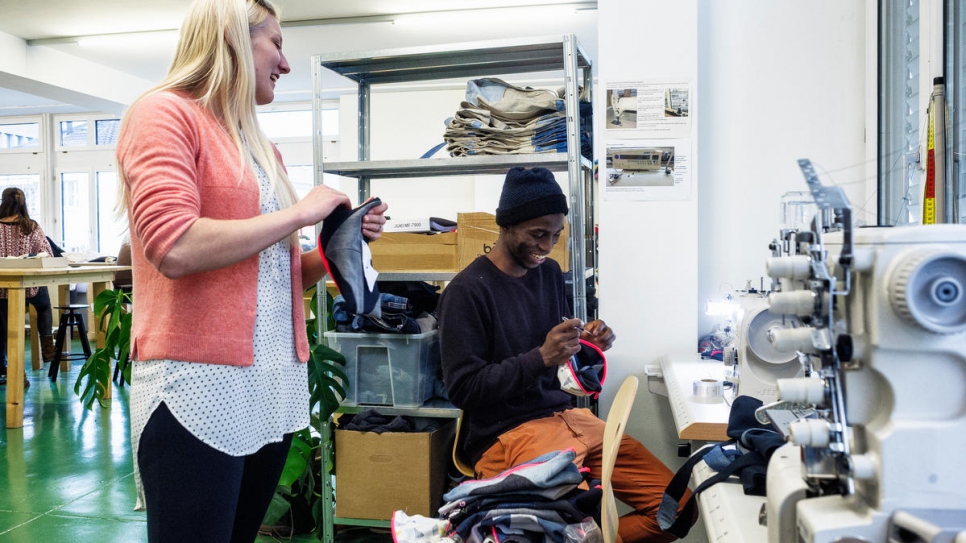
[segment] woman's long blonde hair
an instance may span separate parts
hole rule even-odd
[[[251,32],[265,23],[269,16],[278,18],[278,11],[269,0],[195,0],[186,15],[182,25],[174,58],[165,79],[141,96],[138,100],[161,91],[183,91],[189,94],[221,120],[237,149],[243,172],[250,170],[248,157],[250,153],[267,174],[282,209],[293,205],[297,199],[294,189],[269,140],[260,129],[255,110],[255,70],[252,49]],[[129,205],[123,172],[119,172],[120,188],[119,206],[123,212]],[[290,242],[297,244],[297,232],[291,236]]]

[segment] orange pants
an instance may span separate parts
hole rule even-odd
[[[569,409],[552,416],[527,422],[502,434],[494,445],[486,451],[475,466],[476,476],[480,478],[492,477],[511,467],[533,459],[548,452],[570,448],[576,449],[576,466],[589,468],[591,477],[600,479],[602,471],[602,453],[605,422],[586,409]],[[664,492],[674,474],[643,445],[632,437],[623,435],[613,475],[611,481],[615,497],[635,510],[620,518],[618,537],[625,543],[674,541],[675,537],[663,531],[657,524],[656,517]],[[685,503],[690,496],[689,492],[680,502]]]

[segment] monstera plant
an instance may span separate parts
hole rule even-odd
[[[320,330],[319,317],[307,320],[307,331],[311,348],[311,354],[308,364],[311,421],[310,426],[296,432],[275,494],[262,523],[266,527],[275,526],[287,518],[289,527],[296,531],[313,530],[317,538],[322,539],[323,498],[321,493],[320,476],[330,471],[321,465],[321,425],[333,415],[346,394],[344,386],[349,382],[344,370],[346,359],[338,352],[325,345]],[[332,298],[326,292],[327,306],[331,309]],[[317,307],[317,295],[313,295],[311,307]],[[324,329],[332,328],[330,320]]]
[[[110,401],[106,397],[110,385],[112,361],[118,364],[128,359],[130,348],[130,336],[132,319],[130,294],[118,289],[102,291],[94,300],[94,312],[99,328],[105,335],[104,346],[95,349],[79,371],[74,389],[87,409],[91,409],[96,400],[103,407],[109,407]],[[123,369],[124,377],[130,383],[130,364],[126,364]]]

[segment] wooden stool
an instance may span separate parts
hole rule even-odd
[[[54,359],[51,363],[48,375],[50,379],[55,380],[58,374],[61,360],[88,359],[92,353],[82,315],[80,312],[89,308],[88,304],[72,304],[65,306],[59,306],[55,308],[62,311],[55,344],[55,354]],[[73,331],[75,325],[80,336],[83,353],[71,353],[71,346]]]

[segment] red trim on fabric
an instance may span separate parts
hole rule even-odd
[[[318,238],[317,245],[320,256],[327,273],[330,278],[334,278],[328,261],[323,250],[321,239],[321,233]],[[338,283],[335,282],[336,290],[341,294]]]

